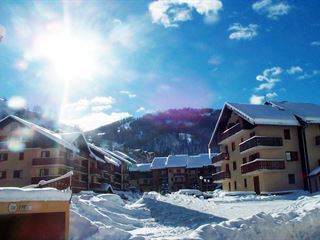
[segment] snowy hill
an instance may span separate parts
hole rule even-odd
[[[157,156],[165,156],[169,154],[190,154],[192,155],[200,153],[207,152],[207,146],[213,130],[219,116],[220,110],[206,109],[198,109],[186,108],[184,109],[174,109],[145,115],[140,118],[129,118],[107,125],[86,133],[90,140],[97,144],[111,148],[121,148],[140,149],[151,152],[155,152]]]

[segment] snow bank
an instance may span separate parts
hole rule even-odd
[[[185,239],[267,239],[315,239],[319,238],[320,230],[320,196],[316,196],[312,197],[304,197],[299,200],[282,213],[275,213],[271,214],[261,213],[256,214],[249,218],[245,219],[238,219],[229,221],[225,221],[221,223],[212,225],[208,224],[201,226],[192,233]]]
[[[69,201],[71,197],[71,191],[60,191],[54,188],[27,188],[7,187],[4,187],[0,188],[0,202],[10,202],[31,201]]]

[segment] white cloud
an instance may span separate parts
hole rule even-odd
[[[261,104],[264,100],[266,98],[273,98],[278,96],[276,92],[272,91],[275,87],[277,82],[281,82],[280,76],[283,72],[282,68],[278,66],[266,69],[260,74],[256,76],[256,80],[261,83],[255,89],[256,92],[262,92],[265,94],[263,95],[257,95],[253,94],[250,98],[250,103],[257,104]]]
[[[273,68],[265,69],[262,74],[263,75],[257,75],[256,78],[257,81],[262,82],[256,89],[258,91],[265,90],[269,90],[273,89],[276,83],[280,81],[279,76],[283,71],[281,67],[271,67]]]
[[[239,23],[233,23],[228,29],[231,33],[230,32],[229,38],[233,40],[250,40],[258,35],[257,31],[258,25],[254,24],[250,24],[247,26],[243,26]]]
[[[204,16],[204,21],[207,23],[215,23],[218,19],[218,13],[222,8],[222,2],[219,0],[160,0],[156,0],[149,4],[149,10],[153,23],[161,24],[166,27],[178,27],[178,22],[188,21],[192,19],[192,11],[195,10],[199,14]]]
[[[71,119],[66,120],[68,121],[63,121],[67,124],[68,124],[80,127],[83,131],[87,131],[92,130],[101,126],[126,118],[132,116],[127,112],[113,112],[110,114],[102,112],[97,112],[93,113],[90,113],[79,118]]]
[[[271,98],[277,97],[278,95],[278,94],[274,92],[269,92],[271,93],[267,93],[266,96],[266,97],[270,99]]]
[[[275,3],[274,4],[272,0],[261,0],[256,2],[252,5],[252,9],[257,12],[261,14],[265,14],[268,18],[275,20],[279,18],[280,16],[287,15],[291,9],[291,6],[288,4],[284,2],[280,1],[278,1]]]
[[[320,70],[314,70],[310,73],[305,73],[297,78],[300,80],[303,80],[312,78],[320,74]]]
[[[320,46],[320,42],[318,41],[314,41],[310,43],[311,46],[318,47]]]
[[[111,109],[113,104],[115,100],[111,97],[94,97],[96,98],[88,99],[84,98],[72,103],[65,104],[63,108],[64,108],[64,114],[69,115],[71,112],[71,115],[80,115],[85,114],[92,111],[94,112],[99,111]]]
[[[136,112],[140,113],[141,112],[145,112],[147,110],[143,107],[141,107],[137,109]]]
[[[137,95],[130,92],[131,91],[122,90],[121,89],[120,94],[125,95],[126,95],[130,98],[135,98]]]
[[[109,97],[97,97],[90,99],[80,99],[76,102],[65,104],[63,108],[63,114],[61,117],[61,121],[67,124],[75,126],[79,126],[82,130],[86,131],[91,130],[103,125],[108,124],[121,119],[131,116],[128,112],[112,112],[110,113],[106,111],[112,109],[112,104],[116,101],[112,97],[108,96]]]
[[[0,43],[2,40],[6,35],[6,28],[5,30],[4,26],[0,25]]]
[[[290,68],[286,70],[288,74],[293,75],[294,74],[303,72],[303,69],[299,66],[291,66]]]
[[[253,104],[261,104],[263,103],[265,98],[264,96],[252,95],[250,98],[250,103]]]

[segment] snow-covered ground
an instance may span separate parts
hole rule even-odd
[[[71,239],[173,239],[317,239],[320,235],[320,194],[311,195],[305,192],[298,192],[293,194],[277,196],[233,195],[221,191],[213,192],[214,198],[208,199],[201,199],[175,193],[163,196],[155,192],[147,193],[142,196],[135,194],[125,193],[130,199],[125,202],[116,195],[110,194],[103,194],[83,193],[72,196],[71,221],[70,233]]]

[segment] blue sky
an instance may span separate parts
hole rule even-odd
[[[9,99],[14,96],[24,97],[29,107],[40,103],[49,114],[55,114],[66,123],[79,125],[84,129],[88,129],[129,116],[137,116],[149,112],[171,108],[192,107],[206,107],[221,108],[224,102],[261,103],[264,99],[312,102],[319,104],[320,76],[319,56],[320,52],[320,2],[316,0],[283,1],[279,0],[241,1],[212,0],[98,1],[0,1],[0,32],[3,36],[0,46],[0,96]]]

